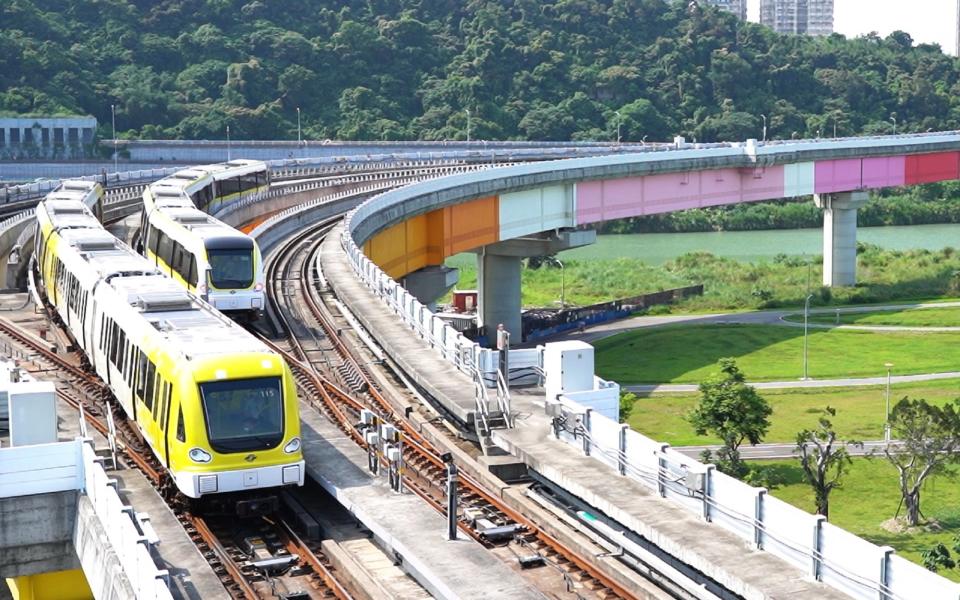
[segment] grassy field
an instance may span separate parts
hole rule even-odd
[[[817,287],[821,277],[820,257],[805,258],[784,255],[771,260],[743,262],[702,252],[686,254],[660,265],[652,266],[626,252],[621,259],[603,256],[586,259],[564,259],[565,299],[569,304],[583,305],[693,284],[705,284],[705,295],[685,300],[674,308],[674,312],[692,312],[802,306],[810,285],[815,293],[814,306],[841,304],[864,304],[935,298],[955,298],[960,291],[960,255],[950,248],[942,250],[887,251],[870,246],[858,255],[858,285],[850,288],[822,289]],[[561,294],[561,269],[547,266],[537,269],[522,269],[523,305],[529,307],[548,307],[557,305]],[[475,255],[452,256],[446,263],[461,268],[460,289],[474,289],[476,285]]]
[[[945,327],[960,326],[960,307],[949,308],[930,308],[889,311],[876,311],[857,313],[839,313],[839,324],[879,325],[919,327]],[[809,322],[833,324],[837,324],[837,314],[813,314],[809,315]],[[802,323],[804,318],[802,314],[787,315],[784,320]]]
[[[882,439],[885,408],[885,386],[865,386],[860,387],[765,390],[760,391],[772,406],[771,427],[764,441],[789,443],[794,441],[797,431],[815,427],[821,410],[828,405],[838,409],[833,422],[842,439],[873,440]],[[689,445],[720,444],[720,439],[695,435],[691,426],[684,418],[695,406],[699,398],[698,394],[658,394],[640,396],[635,404],[628,421],[632,428],[656,440],[678,446]],[[950,380],[894,385],[891,389],[891,403],[903,397],[922,398],[939,405],[960,396],[960,379]]]
[[[802,375],[803,329],[796,327],[713,324],[649,328],[626,332],[595,342],[597,375],[623,384],[640,383],[699,383],[717,369],[716,362],[723,357],[735,357],[750,381],[795,380]],[[896,375],[954,371],[960,364],[960,333],[879,332],[813,329],[809,333],[808,372],[813,379],[878,376],[885,374],[884,362],[893,362]]]
[[[855,458],[850,472],[844,480],[843,487],[832,492],[830,499],[830,522],[880,545],[889,545],[905,558],[920,563],[920,553],[939,541],[951,548],[953,536],[960,531],[960,487],[955,478],[939,477],[928,480],[921,494],[921,508],[925,516],[936,524],[908,533],[894,533],[883,528],[881,524],[895,515],[900,500],[896,471],[884,458]],[[813,512],[814,504],[810,488],[803,480],[802,472],[796,460],[764,461],[760,465],[783,483],[772,492],[774,496],[805,510]],[[942,576],[960,582],[960,570],[939,571]]]

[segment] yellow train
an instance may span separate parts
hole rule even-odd
[[[236,202],[259,199],[269,188],[269,172],[264,162],[239,160],[228,163],[195,167],[183,170],[152,184],[144,191],[140,251],[165,273],[221,311],[250,321],[259,318],[265,306],[265,276],[261,254],[252,238],[211,216]]]
[[[255,337],[162,273],[154,265],[108,233],[82,201],[50,198],[38,205],[35,255],[38,269],[38,287],[72,334],[98,375],[107,383],[125,412],[137,425],[179,490],[193,499],[208,495],[303,484],[304,476],[296,386],[287,363]]]

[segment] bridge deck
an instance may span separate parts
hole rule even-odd
[[[584,455],[572,446],[551,436],[549,419],[543,412],[542,402],[537,406],[525,394],[514,394],[514,409],[529,417],[519,421],[516,429],[494,431],[495,441],[523,460],[529,468],[591,505],[630,530],[642,536],[681,561],[701,571],[728,588],[748,599],[775,598],[817,598],[827,600],[848,598],[845,594],[812,579],[807,574],[771,554],[749,547],[739,538],[718,526],[707,523],[672,502],[664,500],[636,481],[620,476],[613,470]]]
[[[307,409],[300,412],[307,473],[372,532],[380,544],[400,557],[404,568],[425,588],[437,598],[487,599],[545,599],[544,595],[478,543],[468,537],[452,542],[446,540],[446,519],[413,493],[397,494],[389,488],[385,476],[375,477],[367,471],[367,454],[329,421],[315,411]]]
[[[655,496],[642,486],[619,476],[593,459],[580,455],[574,448],[550,438],[548,421],[541,407],[528,400],[525,406],[519,393],[513,408],[528,416],[524,425],[511,432],[498,432],[499,439],[532,468],[599,509],[619,520],[628,528],[663,545],[664,550],[750,598],[847,598],[840,592],[807,578],[805,573],[772,555],[748,548],[743,541],[719,527],[703,522],[670,502]],[[339,299],[348,306],[406,373],[430,394],[435,402],[451,412],[470,413],[474,402],[472,382],[448,363],[439,359],[435,351],[414,335],[355,277],[335,231],[324,243],[320,259],[323,272]]]
[[[411,332],[389,308],[372,294],[356,277],[339,241],[341,228],[337,227],[323,242],[320,257],[322,271],[333,287],[337,296],[361,322],[368,331],[373,332],[378,342],[414,383],[421,388],[441,412],[457,421],[459,425],[472,427],[475,412],[474,387],[472,382],[449,362],[439,360],[437,354]]]

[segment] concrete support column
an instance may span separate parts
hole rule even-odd
[[[415,297],[431,311],[435,311],[436,301],[445,295],[459,280],[459,269],[447,267],[443,264],[442,265],[428,266],[408,274],[403,278],[401,283],[405,289]]]
[[[481,250],[477,257],[478,271],[478,326],[486,326],[489,338],[501,322],[510,333],[513,344],[519,343],[522,338],[521,309],[521,257],[488,253],[486,248]]]
[[[857,209],[865,204],[870,199],[866,191],[857,191],[829,194],[814,194],[815,204],[824,211],[823,245],[823,286],[851,286],[856,284],[856,263]]]

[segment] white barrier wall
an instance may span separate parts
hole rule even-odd
[[[808,513],[769,495],[765,489],[750,486],[680,453],[565,397],[547,402],[547,413],[554,417],[554,431],[557,438],[581,450],[604,465],[630,478],[706,520],[735,534],[747,544],[775,555],[803,570],[809,575],[854,598],[866,600],[960,600],[960,586],[916,564],[895,555],[893,549],[876,545],[829,523],[821,516]]]
[[[149,541],[143,530],[145,526],[137,518],[131,507],[124,505],[117,492],[115,482],[108,477],[95,454],[91,442],[79,439],[67,442],[16,447],[0,448],[0,497],[9,497],[74,490],[82,491],[90,500],[101,525],[116,553],[124,572],[135,591],[137,599],[158,600],[173,600],[167,584],[169,572],[157,568],[149,550]],[[102,565],[84,565],[84,570],[95,569]]]

